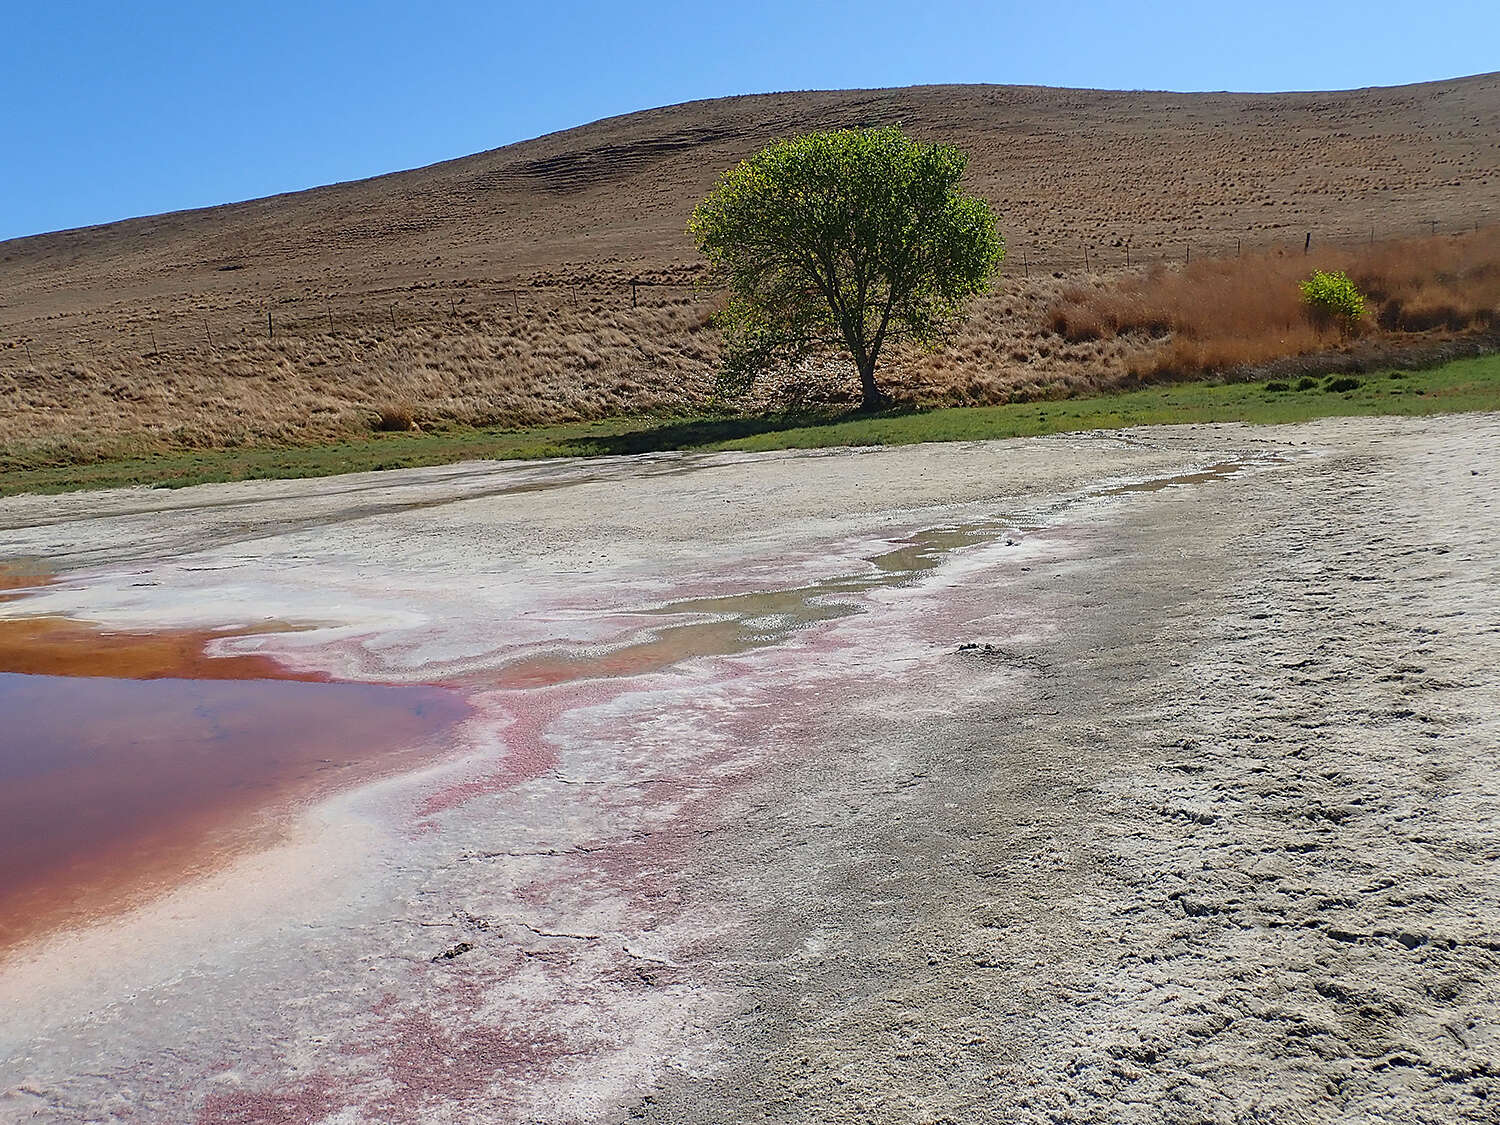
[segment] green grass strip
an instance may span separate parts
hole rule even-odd
[[[0,474],[0,495],[136,485],[171,487],[246,479],[293,478],[451,463],[471,459],[527,459],[683,450],[764,450],[978,440],[1161,424],[1225,422],[1292,423],[1337,416],[1421,416],[1452,412],[1500,410],[1500,356],[1484,356],[1421,371],[1389,371],[1357,376],[1333,376],[1290,383],[1182,384],[1075,399],[815,420],[807,418],[628,418],[518,430],[453,429],[419,434],[381,434],[322,445],[175,452],[81,465],[14,469]]]

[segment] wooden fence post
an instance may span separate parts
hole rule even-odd
[[[632,309],[637,307],[637,281],[632,279],[631,286]]]
[[[1310,252],[1311,233],[1307,232],[1304,245],[1304,255]]]
[[[268,338],[274,342],[274,325],[271,311],[268,307],[266,311],[268,327]]]

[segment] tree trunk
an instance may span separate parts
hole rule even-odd
[[[862,395],[861,410],[869,412],[878,410],[887,404],[886,396],[879,390],[874,377],[874,362],[858,366]]]

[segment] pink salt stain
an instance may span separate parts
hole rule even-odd
[[[527,1023],[487,1020],[477,1014],[486,994],[477,980],[449,977],[442,982],[446,1016],[440,1019],[426,1010],[415,1010],[416,997],[404,1001],[387,992],[369,1008],[381,1022],[366,1041],[347,1047],[346,1054],[370,1060],[361,1071],[336,1077],[324,1071],[279,1084],[273,1089],[240,1088],[214,1091],[204,1099],[195,1117],[196,1125],[310,1125],[345,1107],[358,1107],[362,1118],[387,1123],[429,1121],[431,1108],[493,1110],[499,1106],[529,1100],[537,1080],[555,1073],[569,1059],[588,1053],[596,1044],[573,1042],[541,1025],[538,1012]]]
[[[537,958],[448,972],[441,981],[447,1014],[440,1017],[388,996],[371,1007],[382,1024],[365,1048],[377,1056],[372,1077],[360,1079],[342,1100],[332,1097],[333,1080],[323,1075],[277,1093],[237,1091],[214,1094],[205,1106],[199,1125],[313,1121],[342,1105],[358,1104],[384,1122],[418,1122],[433,1105],[490,1110],[532,1095],[537,1081],[555,1076],[566,1062],[609,1046],[569,1038],[545,1026],[549,1016],[581,1003],[597,1002],[595,988],[653,988],[691,978],[693,959],[713,956],[713,940],[676,934],[671,964],[642,963],[622,949],[580,989],[577,974],[586,963],[584,951],[559,947],[540,960],[543,983],[524,1023],[481,1017],[485,994],[524,963],[536,970]],[[784,648],[759,650],[751,657],[721,657],[711,680],[697,686],[706,693],[748,674],[759,681],[728,719],[734,737],[700,748],[689,763],[696,774],[715,770],[712,785],[689,789],[680,762],[677,783],[648,787],[629,796],[630,809],[673,806],[669,824],[645,833],[609,840],[562,863],[550,878],[534,880],[517,891],[517,901],[544,908],[554,903],[559,886],[577,886],[581,868],[624,895],[632,932],[646,935],[682,913],[687,862],[721,818],[715,812],[729,795],[762,775],[772,755],[817,752],[818,729],[803,719],[831,689],[827,679],[777,674],[781,667],[804,674],[809,662],[838,661],[845,673],[873,651],[841,629],[811,631]],[[424,818],[555,769],[561,752],[548,733],[568,713],[662,681],[660,672],[641,676],[567,681],[507,691],[487,703],[507,709],[503,761],[489,774],[432,793],[420,806]],[[992,597],[979,607],[949,608],[949,602],[906,623],[912,640],[957,644],[967,619],[995,612]],[[876,694],[886,690],[879,679],[856,690]],[[422,965],[422,977],[443,970]],[[745,763],[722,773],[726,763]],[[366,1088],[371,1080],[389,1088]]]
[[[569,1061],[615,1045],[566,1036],[547,1026],[550,1016],[565,1028],[576,1005],[600,1002],[600,989],[650,987],[691,977],[694,958],[714,956],[708,929],[673,935],[673,964],[641,963],[622,947],[600,972],[598,948],[592,958],[581,949],[546,950],[536,1001],[518,1021],[482,1014],[488,996],[521,966],[538,967],[520,951],[506,962],[416,964],[416,980],[440,990],[428,1003],[386,995],[368,1009],[379,1022],[348,1047],[348,1055],[369,1057],[368,1073],[296,1075],[271,1090],[217,1089],[201,1102],[198,1125],[309,1123],[356,1104],[380,1121],[420,1121],[433,1106],[483,1108],[534,1097],[536,1082],[556,1075]],[[864,634],[851,636],[846,626],[807,630],[791,643],[757,650],[748,656],[712,656],[712,674],[694,684],[694,691],[714,692],[749,674],[750,692],[720,720],[705,712],[702,722],[726,721],[733,737],[693,748],[673,765],[678,783],[642,787],[611,806],[619,793],[578,794],[609,818],[611,807],[644,820],[644,810],[672,807],[642,835],[616,836],[558,862],[553,876],[522,887],[517,898],[543,908],[556,904],[558,888],[577,885],[581,871],[621,894],[632,933],[647,935],[683,913],[689,861],[709,832],[722,825],[724,800],[774,767],[776,755],[818,753],[821,732],[811,718],[832,689],[849,696],[888,691],[884,672],[871,684],[860,683],[850,670],[881,662],[880,623],[865,619]],[[534,684],[509,685],[471,699],[477,710],[503,720],[503,754],[482,774],[427,794],[416,810],[422,820],[557,769],[562,751],[549,734],[567,714],[665,683],[661,669],[636,674],[612,666],[603,679],[586,664],[558,663],[556,676],[537,675]],[[996,597],[970,588],[957,601],[945,596],[920,613],[895,616],[903,641],[957,647],[967,621],[996,613]],[[726,596],[724,582],[684,583],[678,597]],[[834,677],[806,677],[809,666],[837,661]],[[714,770],[710,785],[688,788],[689,771],[703,776]],[[637,714],[621,724],[621,739],[646,716]]]
[[[570,1060],[596,1051],[601,1044],[586,1038],[570,1037],[546,1027],[545,1020],[560,1004],[543,1000],[530,1007],[522,1020],[493,1019],[479,1015],[488,1000],[488,987],[507,978],[517,965],[513,964],[500,972],[419,966],[418,974],[429,979],[427,987],[440,989],[442,1012],[415,996],[403,1002],[392,999],[377,1006],[384,1021],[366,1049],[377,1057],[375,1076],[391,1087],[358,1100],[381,1121],[423,1121],[430,1106],[487,1108],[529,1099],[538,1081],[553,1075]]]
[[[214,1091],[204,1101],[195,1118],[196,1125],[308,1125],[328,1116],[344,1104],[332,1096],[333,1082],[325,1076],[317,1075],[292,1084],[289,1088],[272,1091],[261,1091],[241,1089]]]
[[[381,1121],[422,1121],[424,1108],[438,1101],[448,1108],[481,1101],[492,1108],[498,1088],[529,1088],[537,1079],[554,1072],[563,1061],[586,1051],[538,1025],[491,1024],[468,1018],[459,1029],[446,1026],[425,1013],[407,1012],[389,1028],[383,1071],[395,1088],[368,1104]]]
[[[484,713],[502,707],[507,720],[502,729],[503,755],[480,775],[441,788],[423,798],[414,812],[419,824],[478,797],[507,789],[555,770],[560,760],[560,752],[546,734],[557,720],[575,708],[603,702],[629,689],[625,681],[579,681],[550,687],[503,692],[503,698],[473,699],[469,701]]]
[[[498,768],[430,793],[415,810],[419,823],[483,795],[501,791],[556,769],[561,755],[547,737],[547,730],[564,715],[577,708],[607,702],[634,688],[636,681],[663,672],[663,667],[634,667],[632,660],[649,660],[648,645],[627,646],[616,655],[609,652],[592,659],[522,657],[522,665],[509,672],[502,666],[497,678],[504,694],[508,721],[504,728],[505,753]],[[723,579],[711,576],[677,584],[663,607],[700,598],[720,598],[757,590],[755,584],[741,581],[744,590],[727,588]],[[660,612],[623,613],[616,611],[602,613],[600,618],[620,625],[625,622],[661,624]],[[547,608],[552,612],[599,608],[582,599],[560,599]],[[881,540],[882,545],[903,540]]]

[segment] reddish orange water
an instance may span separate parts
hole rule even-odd
[[[35,617],[0,621],[0,671],[78,677],[227,679],[328,680],[327,675],[293,671],[260,654],[212,656],[207,651],[211,642],[227,637],[282,631],[276,624],[249,630],[179,630],[155,632],[107,632],[85,623],[63,618]]]
[[[51,573],[39,560],[19,559],[0,559],[0,602],[14,600],[33,590],[49,584],[54,579]]]
[[[442,687],[344,683],[291,675],[263,656],[215,658],[204,653],[208,633],[106,634],[72,622],[33,620],[0,624],[0,950],[41,931],[85,921],[151,896],[276,835],[277,814],[308,798],[377,773],[403,756],[440,749],[442,732],[469,712],[461,696]]]

